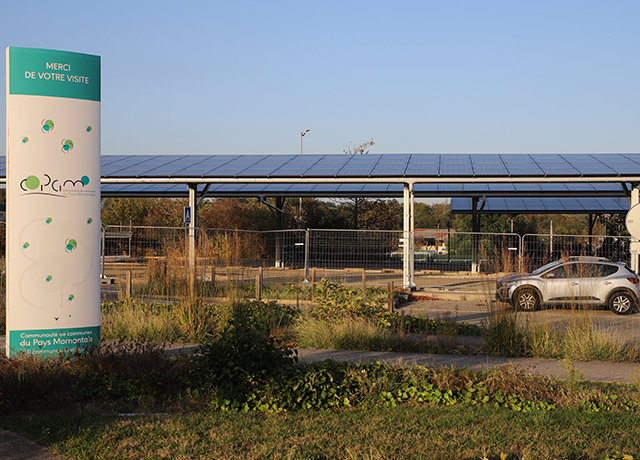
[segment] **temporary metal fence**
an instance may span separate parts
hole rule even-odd
[[[521,271],[528,272],[551,261],[572,256],[581,256],[604,257],[610,260],[630,263],[630,236],[608,236],[533,234],[527,234],[522,237]]]
[[[266,284],[291,284],[323,278],[348,283],[360,283],[366,271],[367,283],[385,285],[389,282],[403,284],[404,234],[400,231],[316,230],[253,231],[230,229],[196,229],[194,275],[199,281],[214,283],[253,283],[259,274]],[[413,267],[417,278],[435,272],[470,272],[491,274],[527,271],[559,258],[578,255],[598,256],[628,262],[630,237],[617,237],[574,235],[538,235],[496,234],[431,230],[415,232],[413,243]],[[125,272],[131,272],[133,277],[141,281],[153,271],[158,276],[189,277],[188,234],[186,228],[109,226],[102,229],[102,273],[105,278],[122,278]]]

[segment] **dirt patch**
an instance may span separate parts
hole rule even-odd
[[[444,300],[437,297],[433,297],[429,295],[423,294],[409,294],[408,299],[406,299],[410,302],[415,301],[427,301]]]

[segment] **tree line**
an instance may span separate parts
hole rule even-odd
[[[316,229],[397,230],[403,228],[403,205],[396,200],[352,198],[325,200],[314,198],[288,199],[278,203],[271,199],[268,206],[256,199],[219,198],[204,201],[197,213],[197,225],[201,228],[219,228],[264,231],[283,229],[311,228]],[[109,198],[102,210],[102,225],[174,227],[183,226],[183,209],[188,203],[186,199],[148,198]],[[500,215],[484,214],[481,221],[481,233],[549,234],[552,226],[554,234],[580,235],[588,233],[588,216],[566,214],[528,215]],[[472,229],[471,215],[453,215],[448,202],[430,204],[415,202],[415,229],[448,229],[469,233]],[[599,215],[595,221],[593,234],[625,235],[624,215]],[[275,210],[276,205],[281,205],[283,213]]]

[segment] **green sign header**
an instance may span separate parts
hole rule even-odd
[[[100,101],[100,57],[91,55],[61,51],[27,48],[9,47],[9,94],[57,97]]]

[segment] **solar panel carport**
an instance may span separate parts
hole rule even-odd
[[[638,202],[637,185],[640,181],[640,154],[452,154],[284,155],[102,155],[102,197],[128,196],[167,197],[189,197],[190,204],[195,207],[197,200],[210,197],[341,197],[362,196],[388,198],[402,198],[404,203],[404,229],[407,235],[413,235],[414,198],[465,198],[469,200],[471,213],[477,216],[483,207],[493,198],[535,198],[560,200],[564,212],[583,212],[592,197],[628,199],[632,205]],[[413,285],[412,245],[405,243],[404,284]],[[619,212],[619,206],[602,201],[604,212]],[[563,199],[569,197],[575,198],[575,207]],[[5,180],[6,170],[0,170],[0,181]]]

